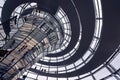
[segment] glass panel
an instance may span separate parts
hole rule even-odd
[[[33,80],[35,79],[29,78],[28,77],[24,80]]]
[[[108,80],[118,80],[114,77],[109,77],[111,78],[105,79]]]
[[[87,77],[80,80],[94,80],[92,76]]]
[[[58,78],[58,80],[67,80],[67,78]]]
[[[38,74],[32,73],[28,73],[27,77],[28,77],[36,79],[37,75]]]
[[[57,78],[52,77],[48,77],[48,80],[57,80]]]
[[[68,78],[68,80],[77,80],[78,78],[78,76],[74,77]]]
[[[98,80],[99,80],[111,74],[107,68],[104,68],[94,74],[95,78]]]
[[[114,60],[113,58],[113,60],[110,64],[114,66],[116,70],[117,68],[117,71],[120,67],[120,54],[118,54],[115,58]]]
[[[47,77],[45,76],[40,76],[42,75],[38,76],[38,78],[36,79],[41,80],[47,80]]]

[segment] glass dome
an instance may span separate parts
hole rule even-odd
[[[49,0],[47,1],[41,1],[39,4],[39,0],[18,0],[18,2],[14,1],[6,0],[0,0],[0,45],[1,49],[7,49],[10,53],[6,55],[0,59],[0,74],[1,78],[5,79],[6,77],[12,80],[70,80],[120,80],[120,68],[119,39],[119,24],[119,16],[118,4],[117,0],[110,0],[110,2],[99,0],[88,0],[90,1],[84,0],[57,0],[59,6],[52,12],[53,8],[56,4]],[[10,28],[9,36],[9,40],[5,39],[7,35],[5,28]],[[8,26],[2,25],[7,18],[9,23],[5,22]],[[4,72],[2,72],[6,66],[11,67]],[[15,39],[15,44],[10,47],[9,46]],[[20,70],[15,73],[14,70]],[[13,60],[12,64],[9,63]],[[114,10],[114,13],[110,12]],[[116,4],[117,5],[113,5],[113,3]],[[116,21],[112,21],[112,19],[115,20]],[[115,25],[117,27],[112,27]],[[43,2],[43,7],[41,3],[42,3]],[[11,5],[15,4],[15,6]],[[55,14],[52,13],[55,12]]]

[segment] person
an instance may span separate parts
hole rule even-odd
[[[17,22],[17,16],[18,15],[14,16],[14,23],[16,26]]]
[[[6,50],[2,49],[1,51],[0,49],[0,57],[3,57],[10,51]]]
[[[25,75],[23,75],[23,79],[24,79],[28,76]]]
[[[9,51],[9,53],[13,51],[10,49],[1,49],[0,47],[0,57],[4,57]]]
[[[15,16],[14,17],[3,22],[2,23],[3,29],[6,35],[5,39],[4,37],[5,42],[9,42],[7,41],[10,40],[10,31],[11,33],[10,22],[12,20],[14,20],[15,25],[17,22],[17,15]],[[6,29],[6,27],[7,27],[7,28]]]
[[[10,35],[9,34],[7,35],[6,36],[4,39],[6,41],[10,39]]]
[[[14,57],[8,65],[8,67],[11,67],[15,59]]]

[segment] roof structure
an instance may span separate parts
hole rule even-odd
[[[7,79],[14,80],[120,80],[120,46],[119,48],[120,40],[119,32],[120,26],[120,15],[119,17],[120,12],[119,5],[120,1],[116,0],[54,0],[56,1],[50,0],[0,0],[0,48],[1,46],[0,53],[0,78],[4,80],[9,80]]]

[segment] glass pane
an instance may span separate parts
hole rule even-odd
[[[114,60],[109,64],[112,64],[115,68],[116,69],[118,70],[120,67],[120,54],[119,54],[114,58],[116,59],[112,59]]]
[[[99,80],[111,74],[107,68],[104,68],[94,74],[95,78],[98,80]]]

